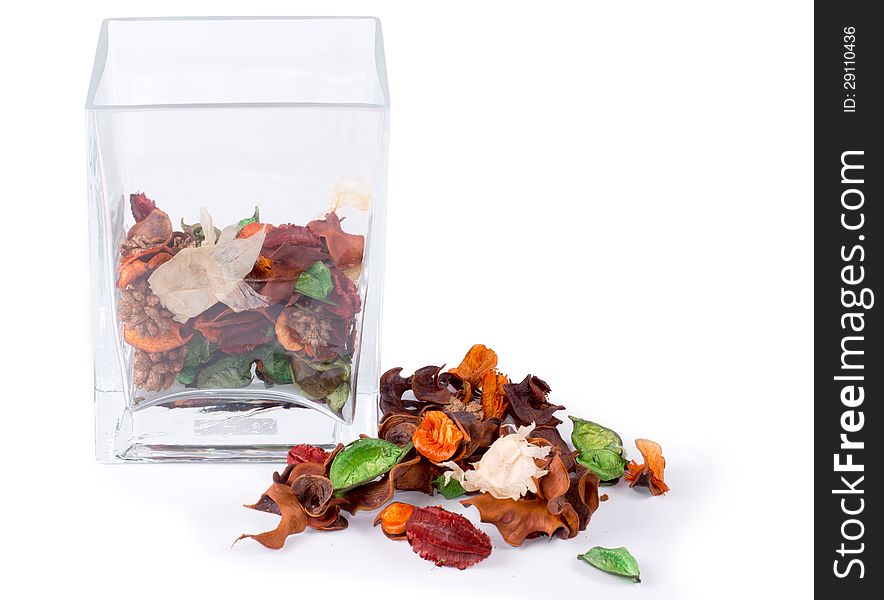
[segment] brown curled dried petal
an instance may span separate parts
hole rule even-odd
[[[318,475],[302,475],[294,480],[292,484],[292,488],[299,502],[309,517],[320,517],[325,513],[333,494],[334,488],[330,480],[326,477]]]
[[[547,474],[543,476],[539,479],[538,492],[538,496],[549,501],[551,501],[566,494],[571,484],[568,471],[558,453],[553,452],[546,464],[542,467],[547,470]],[[531,438],[528,441],[537,445],[540,440]]]
[[[541,438],[545,440],[558,450],[559,455],[569,471],[573,469],[576,463],[574,456],[575,453],[565,441],[562,437],[557,427],[536,427],[531,433],[532,437],[537,438]]]
[[[386,416],[390,414],[399,413],[406,413],[412,411],[417,403],[413,401],[403,401],[402,397],[405,392],[411,389],[411,380],[401,377],[402,368],[398,367],[389,370],[381,376],[379,387],[379,402],[382,415]]]
[[[395,489],[395,482],[412,467],[423,459],[420,455],[415,454],[413,458],[399,463],[377,481],[365,484],[348,491],[344,496],[344,501],[341,507],[349,513],[354,514],[359,511],[368,511],[375,510],[389,501],[393,496]]]
[[[287,537],[304,531],[307,526],[307,514],[301,506],[292,488],[284,484],[275,482],[267,492],[267,496],[276,504],[280,512],[280,520],[278,526],[273,530],[258,534],[242,534],[234,543],[245,538],[251,538],[270,549],[278,549],[282,548]]]
[[[520,546],[526,539],[542,534],[552,537],[559,530],[567,526],[562,518],[549,512],[546,501],[540,498],[515,500],[509,499],[497,499],[487,493],[483,493],[461,501],[462,506],[475,506],[479,511],[481,521],[495,525],[505,541],[514,546]]]
[[[420,460],[398,471],[394,480],[394,489],[397,491],[419,491],[431,496],[434,492],[433,480],[437,478],[442,470],[426,460]]]
[[[421,417],[415,415],[400,413],[394,413],[386,416],[380,424],[378,430],[378,437],[387,441],[401,446],[411,443],[412,438],[421,421]]]
[[[427,366],[415,371],[411,379],[412,390],[418,401],[439,404],[446,404],[450,401],[452,396],[448,388],[448,376],[444,374],[440,375],[442,367],[431,366]]]
[[[523,381],[517,384],[505,384],[503,388],[509,403],[509,410],[518,425],[528,425],[533,423],[538,427],[550,426],[554,427],[562,422],[552,415],[565,407],[549,403],[546,396],[550,389],[546,382],[535,376],[529,374]]]

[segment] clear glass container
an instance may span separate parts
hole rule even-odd
[[[109,19],[102,26],[86,105],[89,200],[91,215],[96,441],[97,459],[102,462],[135,461],[280,460],[293,443],[330,446],[376,430],[383,272],[389,105],[380,22],[373,18],[246,18]]]

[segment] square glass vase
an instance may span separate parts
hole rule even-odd
[[[96,455],[100,462],[149,461],[281,461],[292,444],[307,443],[327,447],[376,431],[385,230],[385,206],[389,105],[380,22],[373,18],[242,18],[109,19],[102,24],[86,105],[88,189],[90,211]]]

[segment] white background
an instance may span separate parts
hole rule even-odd
[[[17,3],[0,21],[2,151],[2,452],[3,586],[16,598],[84,590],[99,598],[298,598],[396,597],[677,598],[807,597],[811,594],[812,446],[812,13],[807,2],[292,2],[152,2]],[[97,465],[93,460],[83,105],[100,23],[103,17],[202,14],[376,14],[384,24],[392,104],[384,367],[455,363],[474,341],[496,348],[505,372],[516,378],[533,371],[551,383],[553,400],[577,414],[615,427],[625,438],[651,437],[663,443],[672,493],[658,499],[618,486],[577,540],[536,541],[512,550],[486,525],[495,547],[489,560],[465,572],[433,567],[370,527],[370,515],[357,516],[345,532],[293,536],[283,551],[270,552],[248,541],[229,548],[237,534],[273,528],[275,518],[239,507],[255,499],[269,481],[271,465]],[[637,586],[582,565],[573,557],[594,545],[628,546],[640,561],[644,582]]]

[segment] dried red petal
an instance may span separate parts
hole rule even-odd
[[[234,355],[252,350],[271,341],[273,337],[273,333],[271,317],[265,309],[236,312],[220,303],[198,316],[193,326],[209,341],[218,344],[219,350],[225,353]]]
[[[335,264],[342,269],[358,266],[363,262],[365,236],[346,233],[341,229],[341,221],[335,212],[330,212],[321,220],[310,221],[307,226],[311,231],[325,239],[327,246]]]
[[[490,555],[492,548],[489,537],[479,530],[466,518],[439,507],[414,508],[406,526],[406,534],[414,552],[426,560],[433,562],[438,566],[450,566],[462,570],[483,560]]]
[[[136,193],[134,194],[130,194],[130,202],[131,210],[136,222],[140,222],[150,214],[156,207],[156,203],[148,198],[144,193]]]
[[[272,252],[286,245],[318,248],[322,245],[319,237],[306,227],[292,224],[282,224],[271,229],[266,235],[261,254],[265,256],[272,256]]]
[[[324,464],[330,455],[327,451],[319,447],[307,444],[299,444],[292,447],[289,451],[287,457],[287,464],[315,463]]]

